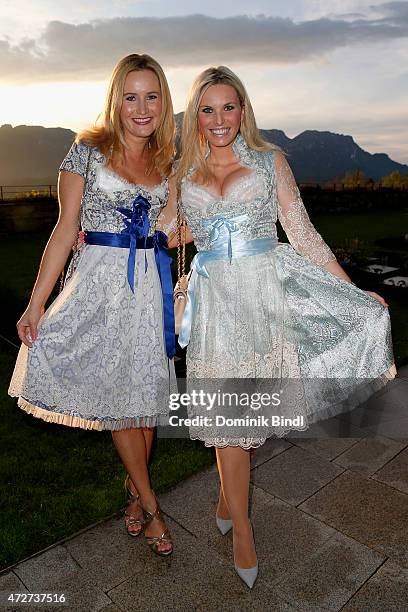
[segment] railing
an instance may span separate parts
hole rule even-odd
[[[47,198],[57,198],[57,186],[54,184],[32,184],[30,185],[25,185],[11,186],[13,185],[0,186],[0,202],[10,201],[33,200]]]
[[[301,181],[298,185],[300,189],[312,189],[331,192],[354,191],[366,191],[364,192],[383,191],[388,192],[395,191],[399,192],[404,191],[408,191],[408,187],[403,185],[391,187],[385,186],[380,183],[370,182],[363,184],[349,185],[345,183],[326,181],[320,183],[316,182],[307,182]]]
[[[48,198],[57,198],[57,185],[53,184],[30,184],[32,185],[6,186],[0,186],[0,202],[10,201],[9,202],[26,200],[34,200]],[[347,184],[336,182],[326,182],[322,183],[312,182],[302,182],[298,183],[300,190],[317,190],[325,192],[338,192],[358,190],[367,192],[378,191],[407,191],[407,187],[386,187],[376,183],[370,183],[363,185],[348,186]]]

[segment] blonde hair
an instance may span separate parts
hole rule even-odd
[[[126,146],[123,128],[120,117],[125,81],[128,73],[134,71],[151,70],[158,78],[161,92],[162,106],[161,116],[157,127],[150,140],[151,160],[148,170],[149,175],[156,168],[162,176],[166,176],[170,173],[175,152],[175,124],[172,101],[167,81],[163,70],[157,61],[147,54],[131,54],[119,60],[112,73],[107,94],[105,106],[101,120],[101,125],[96,125],[80,132],[76,138],[76,142],[84,142],[99,149],[106,157],[108,162],[114,156],[121,157]]]
[[[219,84],[230,85],[235,89],[241,105],[245,109],[241,123],[240,131],[248,147],[258,151],[281,150],[276,146],[263,139],[259,132],[250,100],[244,85],[237,75],[225,66],[208,68],[198,75],[192,85],[183,120],[181,143],[181,155],[177,173],[179,182],[189,172],[190,168],[195,168],[195,178],[199,181],[205,183],[209,181],[212,175],[205,158],[206,142],[198,126],[198,112],[202,97],[210,86]]]

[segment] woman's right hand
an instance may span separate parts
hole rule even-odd
[[[30,304],[17,323],[17,331],[20,339],[28,348],[32,348],[32,341],[37,340],[37,329],[39,320],[44,313],[44,307],[38,307]]]

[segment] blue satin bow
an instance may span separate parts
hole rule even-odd
[[[136,248],[154,249],[156,263],[162,289],[163,305],[164,331],[167,356],[171,359],[175,354],[174,309],[173,300],[173,289],[171,271],[172,258],[167,253],[167,237],[165,233],[156,230],[153,236],[149,236],[150,224],[148,214],[151,204],[142,196],[138,196],[133,203],[132,209],[122,208],[116,209],[125,216],[125,228],[121,233],[85,231],[85,243],[92,245],[107,246],[125,248],[129,248],[129,254],[127,266],[127,277],[130,288],[134,294],[134,276],[136,252]],[[148,267],[147,258],[145,252],[145,273]]]
[[[167,235],[163,232],[156,230],[153,239],[154,248],[156,263],[161,284],[163,303],[164,331],[165,335],[166,351],[169,358],[173,358],[176,354],[175,339],[174,301],[173,300],[173,287],[171,271],[172,258],[167,251]]]
[[[124,222],[125,226],[121,233],[129,235],[130,241],[127,274],[128,282],[133,293],[134,291],[134,276],[136,252],[136,245],[137,239],[144,238],[146,243],[149,234],[150,224],[148,213],[151,206],[145,197],[138,195],[134,201],[131,209],[120,207],[116,210],[125,216]],[[147,271],[148,265],[146,254],[145,255],[145,271]]]
[[[223,216],[219,216],[215,219],[211,220],[209,224],[211,228],[210,236],[210,240],[211,244],[216,243],[219,237],[221,228],[224,227],[228,230],[228,245],[227,250],[228,258],[231,262],[232,256],[232,233],[237,231],[237,225],[234,221]]]

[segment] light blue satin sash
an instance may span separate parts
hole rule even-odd
[[[186,305],[180,329],[178,340],[179,345],[183,348],[189,344],[193,315],[195,308],[195,299],[197,275],[209,278],[209,274],[205,264],[211,261],[226,259],[230,261],[234,258],[255,255],[273,250],[279,242],[276,237],[247,240],[240,236],[242,224],[248,217],[247,213],[229,219],[223,216],[213,217],[204,221],[210,231],[210,250],[198,252],[193,259],[191,265],[191,275],[188,288]]]

